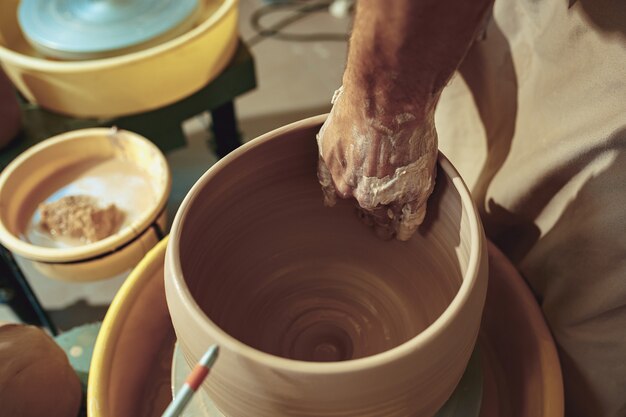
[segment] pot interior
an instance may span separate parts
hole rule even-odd
[[[407,242],[381,240],[357,218],[353,201],[341,201],[333,208],[325,207],[316,175],[318,153],[315,138],[319,125],[283,130],[270,140],[260,139],[244,152],[237,153],[214,168],[207,180],[202,182],[182,219],[180,239],[180,258],[184,279],[197,303],[212,322],[233,337],[249,346],[274,355],[302,361],[341,361],[370,356],[396,347],[419,334],[439,317],[455,296],[466,272],[470,249],[468,216],[451,178],[439,167],[436,189],[429,202],[427,218],[414,237]]]

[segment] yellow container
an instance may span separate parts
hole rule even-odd
[[[59,61],[45,58],[37,53],[28,43],[22,33],[17,20],[18,0],[1,0],[0,5],[0,63],[14,84],[28,100],[55,112],[78,117],[112,117],[140,113],[173,103],[197,91],[218,75],[225,67],[234,53],[237,45],[237,0],[202,0],[197,26],[182,35],[161,44],[139,51],[115,57],[86,61]]]
[[[94,128],[69,132],[49,139],[27,150],[6,167],[0,176],[0,241],[6,248],[30,262],[46,276],[68,281],[90,281],[110,277],[133,268],[161,238],[155,224],[163,231],[166,226],[165,208],[171,188],[171,176],[165,157],[152,142],[135,133],[101,128]],[[111,199],[117,198],[117,194],[124,195],[123,205],[129,207],[125,212],[128,219],[116,233],[99,241],[73,246],[69,245],[47,246],[28,237],[33,228],[36,211],[39,203],[66,194],[84,194]],[[97,177],[94,172],[112,161],[114,165],[113,174],[99,172]],[[122,167],[131,167],[137,178],[119,172]],[[115,175],[115,182],[107,187],[102,182],[111,175]],[[127,183],[127,178],[136,182]]]
[[[153,248],[131,273],[115,297],[102,324],[94,349],[89,374],[87,398],[87,411],[89,417],[120,417],[131,416],[135,417],[160,416],[171,399],[170,368],[175,337],[170,322],[164,293],[163,267],[167,241],[167,237]]]

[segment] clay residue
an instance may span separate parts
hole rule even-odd
[[[67,237],[79,239],[85,242],[94,242],[110,236],[118,230],[124,219],[124,214],[114,203],[103,208],[99,207],[96,199],[92,197],[79,195],[80,196],[66,196],[54,202],[41,204],[39,208],[41,217],[40,226],[54,237]]]

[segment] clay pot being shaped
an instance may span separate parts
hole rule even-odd
[[[246,144],[215,164],[190,190],[174,220],[166,256],[165,282],[168,307],[184,358],[191,367],[212,343],[220,344],[220,357],[203,388],[227,417],[332,416],[413,417],[433,415],[450,396],[463,373],[475,344],[484,303],[487,279],[486,244],[480,221],[465,184],[445,157],[440,158],[436,189],[429,203],[427,218],[417,234],[407,242],[381,240],[355,216],[354,202],[341,201],[333,208],[325,207],[316,175],[318,153],[315,136],[326,116],[319,116],[280,128]]]

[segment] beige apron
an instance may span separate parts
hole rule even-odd
[[[485,40],[477,42],[468,55],[460,72],[445,90],[437,111],[437,123],[441,149],[457,167],[473,191],[489,237],[499,245],[517,265],[536,293],[559,346],[564,375],[567,416],[626,417],[626,0],[516,0],[497,0]]]

